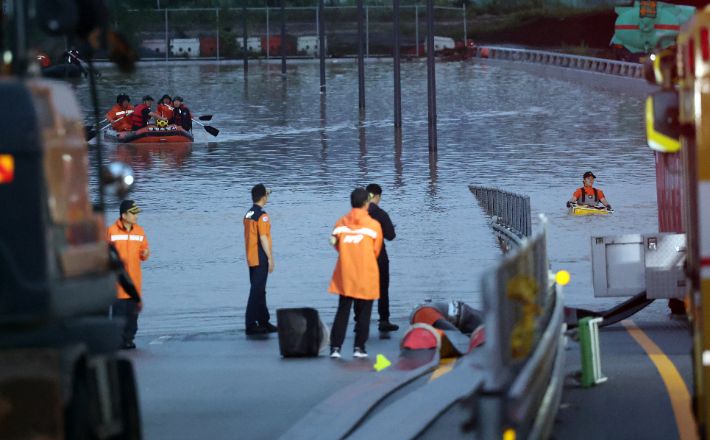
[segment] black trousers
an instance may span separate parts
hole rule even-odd
[[[245,323],[247,328],[255,324],[264,325],[269,322],[270,316],[266,302],[266,285],[268,274],[268,265],[260,265],[258,266],[250,266],[249,271],[251,287],[247,305]]]
[[[389,321],[390,314],[389,309],[389,261],[386,257],[382,260],[378,259],[380,290],[380,297],[378,301],[378,312],[380,321]]]
[[[122,333],[122,341],[124,345],[133,342],[136,333],[138,328],[137,324],[138,316],[137,312],[138,310],[137,303],[131,299],[117,299],[112,308],[112,314],[113,318],[121,318],[125,322]]]
[[[331,333],[331,347],[342,347],[347,329],[351,305],[354,305],[355,332],[356,332],[354,347],[365,348],[365,344],[369,336],[370,319],[372,310],[373,300],[368,300],[356,299],[339,294],[339,303]]]

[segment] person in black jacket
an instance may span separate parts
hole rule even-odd
[[[192,116],[188,108],[184,105],[181,97],[177,96],[173,99],[173,115],[169,120],[169,124],[174,124],[180,126],[187,131],[192,131]]]
[[[379,269],[380,283],[380,297],[378,301],[379,325],[379,331],[396,331],[400,327],[389,322],[389,261],[384,242],[381,251],[377,260]],[[369,215],[381,225],[384,239],[391,241],[396,237],[395,229],[388,214],[378,206],[381,199],[382,189],[378,184],[369,184],[366,189],[370,196],[370,204],[368,209]]]

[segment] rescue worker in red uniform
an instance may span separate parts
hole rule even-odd
[[[601,202],[608,210],[612,210],[611,206],[605,197],[602,191],[592,187],[593,186],[596,176],[590,171],[584,173],[583,178],[584,186],[576,190],[573,195],[566,204],[569,209],[572,203],[576,203],[579,205],[583,205],[595,207]]]
[[[135,107],[132,120],[133,118],[132,130],[136,131],[147,126],[149,121],[152,116],[156,120],[166,120],[168,119],[161,116],[156,113],[150,111],[151,106],[153,101],[154,101],[152,97],[147,95],[142,98],[142,103]]]
[[[132,114],[135,108],[129,104],[130,99],[128,95],[124,94],[117,95],[117,103],[105,116],[111,124],[113,129],[118,132],[123,131],[131,131],[133,124]]]
[[[262,183],[254,186],[251,190],[253,205],[246,214],[243,221],[246,251],[251,286],[246,311],[245,323],[247,335],[258,335],[277,331],[277,327],[269,323],[270,315],[266,303],[266,285],[268,274],[274,271],[274,263],[270,230],[271,226],[269,216],[263,209],[271,192]]]
[[[339,294],[339,303],[331,333],[331,358],[340,358],[350,313],[351,305],[355,313],[355,330],[356,334],[353,354],[353,358],[367,358],[365,344],[369,336],[370,318],[374,299],[379,299],[379,272],[377,260],[383,244],[383,234],[381,224],[368,215],[369,201],[369,194],[364,188],[356,188],[351,194],[351,203],[352,209],[348,214],[337,221],[330,240],[339,254],[328,292]]]
[[[172,99],[167,93],[160,99],[156,112],[161,116],[170,120],[173,114]]]
[[[169,122],[170,124],[174,124],[180,126],[187,131],[192,131],[192,116],[188,108],[182,104],[183,101],[181,97],[177,96],[173,100],[173,115]]]
[[[141,261],[147,260],[150,254],[149,245],[143,229],[137,223],[138,215],[141,211],[132,200],[124,200],[120,206],[120,218],[106,230],[106,240],[115,246],[128,274],[138,293],[142,298],[141,290],[142,280]],[[118,298],[112,308],[113,316],[125,318],[125,325],[122,333],[123,343],[122,348],[129,349],[137,348],[133,342],[137,329],[137,319],[143,305],[142,301],[137,303],[118,285]]]

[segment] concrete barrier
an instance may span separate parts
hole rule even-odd
[[[166,40],[162,39],[149,39],[141,41],[140,46],[160,54],[164,55],[167,51],[167,47]]]
[[[254,53],[260,53],[262,50],[262,39],[257,37],[249,37],[246,42],[248,51]],[[243,45],[243,37],[237,37],[236,39],[237,47],[241,49]]]
[[[313,57],[319,56],[319,40],[317,36],[304,36],[298,37],[297,44],[297,51],[300,53],[304,52],[308,55],[315,56]],[[325,44],[325,48],[327,53],[327,38]]]
[[[171,55],[185,57],[200,57],[200,40],[197,38],[193,38],[189,39],[170,39],[170,51]]]

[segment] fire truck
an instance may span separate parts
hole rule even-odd
[[[661,90],[648,97],[646,108],[647,135],[649,146],[656,151],[659,192],[659,225],[686,234],[685,283],[686,294],[685,303],[692,324],[694,385],[693,390],[693,410],[697,424],[699,437],[703,439],[709,438],[710,416],[710,8],[697,12],[679,32],[677,48],[660,51],[648,60],[644,70],[647,80],[661,86]]]

